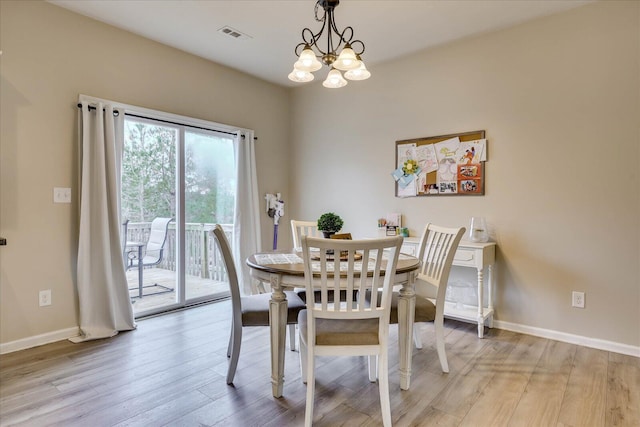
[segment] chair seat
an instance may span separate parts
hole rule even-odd
[[[247,326],[269,326],[269,302],[271,298],[271,293],[264,293],[245,296],[241,297],[242,317],[242,325]],[[306,307],[305,303],[294,291],[285,291],[287,299],[288,305],[287,324],[296,324],[298,313]]]
[[[436,309],[434,304],[428,299],[416,296],[415,301],[415,305],[414,322],[431,322],[435,320]],[[399,292],[393,292],[392,295],[390,319],[390,324],[398,324],[398,308]],[[365,298],[369,302],[372,295],[368,289]]]
[[[378,332],[379,330],[379,323],[378,319],[340,320],[342,319],[316,319],[316,345],[334,345],[338,346],[353,345],[379,345],[379,340]],[[307,309],[298,312],[298,321],[301,340],[307,344]]]

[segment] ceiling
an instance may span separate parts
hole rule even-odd
[[[293,48],[301,41],[301,31],[306,26],[316,33],[322,25],[314,19],[315,0],[125,0],[116,1],[96,0],[48,0],[53,4],[170,46],[247,73],[267,81],[285,86],[299,85],[286,79],[296,59]],[[515,25],[535,18],[560,12],[589,3],[595,0],[342,0],[335,11],[336,24],[340,30],[347,26],[353,26],[355,38],[363,41],[367,48],[362,58],[373,75],[376,64],[451,41]],[[236,39],[217,31],[226,25],[248,36]],[[323,79],[327,71],[325,67],[315,75]]]

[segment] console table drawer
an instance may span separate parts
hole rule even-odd
[[[458,248],[454,256],[454,265],[461,266],[475,267],[477,264],[476,255],[477,257],[477,251],[475,250],[460,248]]]
[[[408,243],[404,243],[401,247],[401,253],[402,253],[417,257],[418,253],[417,254],[418,249],[418,245],[411,242],[406,242]]]

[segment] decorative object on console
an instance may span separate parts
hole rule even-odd
[[[298,59],[294,64],[294,70],[287,76],[291,81],[304,83],[315,79],[312,73],[322,68],[322,62],[331,68],[326,79],[322,85],[329,88],[337,88],[345,86],[347,82],[345,78],[349,80],[364,80],[370,78],[370,73],[366,68],[361,58],[365,48],[364,43],[359,40],[353,40],[354,32],[352,27],[348,26],[341,31],[337,27],[334,16],[334,10],[339,4],[339,0],[317,0],[315,7],[315,20],[323,23],[321,28],[315,35],[309,27],[302,30],[302,42],[295,47],[295,53]],[[326,50],[322,48],[319,43],[326,28]],[[319,10],[321,6],[324,11],[323,17],[319,17]],[[339,70],[345,71],[344,78]],[[344,45],[342,50],[338,55],[338,50]]]
[[[399,213],[388,213],[386,216],[386,226],[394,226],[401,227],[402,225],[402,215]]]
[[[317,222],[318,229],[323,232],[324,237],[327,238],[341,230],[344,223],[340,216],[332,212],[328,212],[321,215]]]
[[[385,220],[386,227],[386,231],[385,236],[392,236],[399,235],[402,225],[402,215],[399,213],[388,213],[386,216],[386,222]]]
[[[489,238],[485,218],[483,217],[472,217],[469,232],[469,239],[473,242],[488,242]]]
[[[386,236],[394,236],[398,235],[398,229],[399,227],[391,225],[387,225],[386,228]]]

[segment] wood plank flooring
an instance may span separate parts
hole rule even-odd
[[[225,301],[139,321],[137,330],[120,334],[114,338],[79,344],[64,341],[0,356],[0,426],[39,426],[303,426],[306,388],[301,381],[297,352],[286,351],[284,398],[271,397],[268,327],[245,328],[240,359],[234,387],[225,384],[227,364],[226,352],[230,323],[230,302]],[[391,327],[390,368],[391,406],[395,426],[640,426],[640,359],[632,357],[495,329],[487,330],[484,340],[478,339],[475,325],[446,320],[446,340],[450,374],[441,373],[435,348],[432,325],[419,325],[425,348],[414,351],[411,390],[399,390],[397,338],[397,327]],[[368,382],[366,359],[362,357],[318,358],[314,426],[381,426],[378,386]]]

